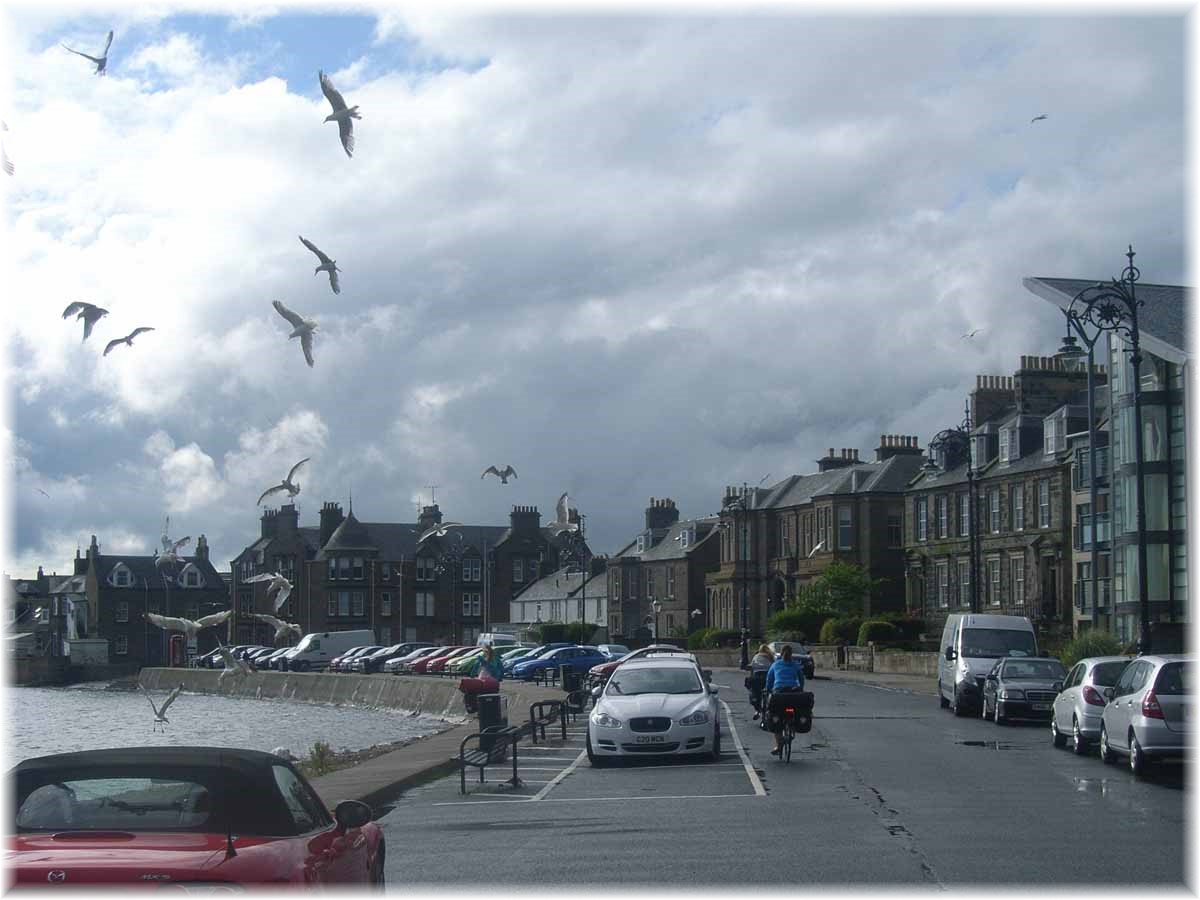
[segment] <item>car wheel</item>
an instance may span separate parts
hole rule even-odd
[[[1066,744],[1066,737],[1058,728],[1056,719],[1052,714],[1051,723],[1051,732],[1053,745],[1057,748],[1063,748]]]
[[[297,663],[293,665],[294,670],[298,672],[307,672],[309,668],[309,662],[302,661]]]
[[[950,707],[950,701],[946,699],[942,692],[941,682],[939,680],[938,685],[939,708],[946,709]]]
[[[994,705],[993,719],[996,725],[1005,725],[1007,720],[1001,714],[998,701],[996,701]]]
[[[590,729],[586,738],[586,753],[591,767],[596,768],[603,768],[608,760],[606,760],[594,754],[590,738]]]
[[[1147,760],[1143,751],[1138,742],[1135,734],[1131,731],[1129,737],[1129,767],[1132,774],[1138,776],[1145,774],[1147,767]]]
[[[382,891],[385,887],[385,846],[381,839],[375,858],[374,862],[369,873],[369,882],[371,886]]]
[[[1116,760],[1116,756],[1109,744],[1106,727],[1102,723],[1099,744],[1099,751],[1101,760],[1107,764],[1113,764]]]
[[[985,720],[989,717],[989,713],[987,705],[986,697],[982,697],[980,705],[981,705],[981,718]]]
[[[721,732],[718,724],[714,732],[714,736],[711,753],[711,760],[714,762],[719,762],[721,754]]]
[[[1071,748],[1074,753],[1078,755],[1084,755],[1087,751],[1087,745],[1083,737],[1077,718],[1073,718],[1072,727],[1072,737]]]
[[[952,708],[953,714],[957,717],[961,717],[966,714],[959,700],[957,693],[956,692],[954,702]]]

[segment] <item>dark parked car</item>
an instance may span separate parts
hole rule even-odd
[[[383,664],[392,659],[404,656],[417,649],[433,646],[427,642],[408,642],[394,644],[369,654],[363,654],[354,658],[351,662],[350,670],[367,674],[382,671]]]
[[[587,645],[585,646],[571,646],[550,650],[535,659],[518,661],[511,673],[513,678],[531,680],[540,673],[548,669],[558,669],[559,665],[571,664],[579,675],[584,675],[592,666],[609,661],[595,646]]]
[[[18,885],[65,888],[125,885],[165,889],[180,895],[191,893],[238,893],[242,885],[384,884],[384,838],[367,805],[353,800],[341,802],[331,814],[300,771],[287,760],[266,752],[230,748],[163,746],[80,751],[24,760],[9,772],[14,795],[6,869]]]
[[[987,719],[990,710],[995,724],[1003,724],[1012,718],[1049,720],[1053,712],[1053,704],[1065,681],[1066,671],[1058,659],[1030,657],[1007,657],[997,661],[984,680],[981,715]]]

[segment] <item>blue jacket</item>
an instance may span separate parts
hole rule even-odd
[[[801,663],[795,659],[787,661],[780,657],[768,668],[765,688],[768,692],[784,688],[793,687],[803,689],[804,683],[804,677]]]

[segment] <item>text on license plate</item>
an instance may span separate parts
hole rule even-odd
[[[641,744],[652,743],[665,743],[665,736],[637,736],[635,739],[635,743]]]
[[[1031,708],[1035,711],[1047,711],[1051,709],[1051,705],[1046,703],[1034,703]]]

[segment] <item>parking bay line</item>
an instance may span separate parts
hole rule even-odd
[[[587,751],[585,750],[580,752],[573,762],[562,771],[548,784],[543,787],[534,797],[530,798],[531,802],[541,800],[561,781],[573,772],[587,755]]]
[[[732,713],[726,701],[722,699],[720,702],[725,712],[726,720],[729,725],[729,731],[734,740],[735,746],[742,760],[747,775],[758,796],[765,796],[766,792],[746,753],[737,730],[737,726],[733,722]]]

